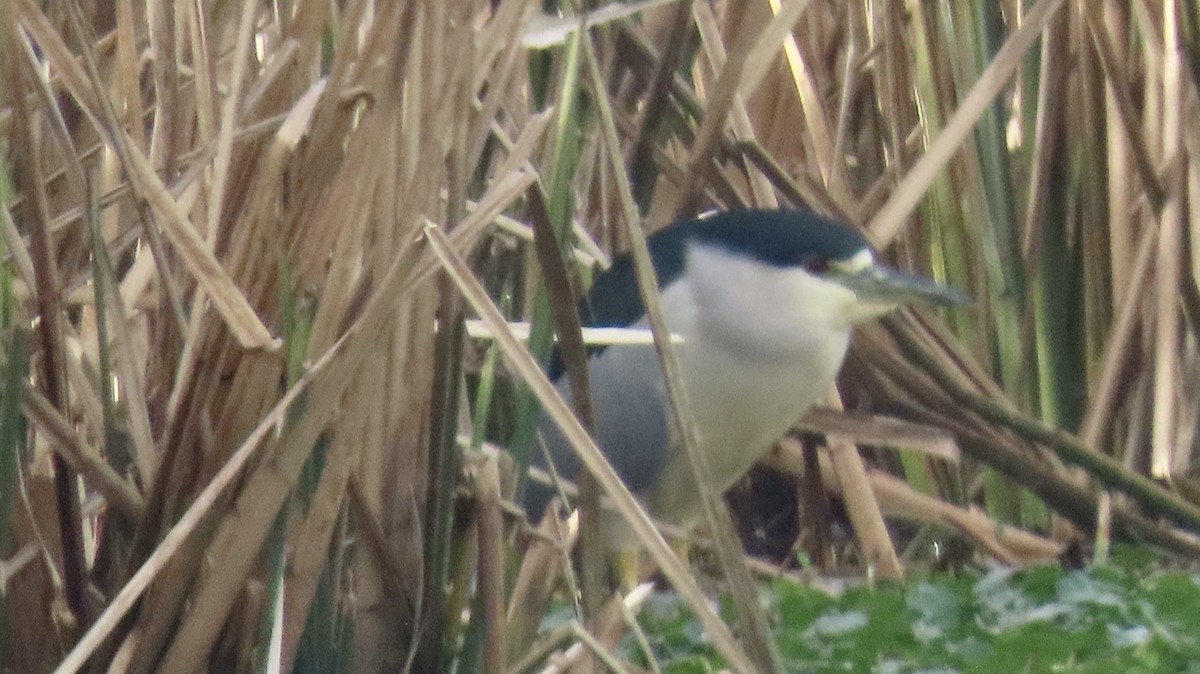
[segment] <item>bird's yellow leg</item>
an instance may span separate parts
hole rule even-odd
[[[615,552],[613,565],[619,587],[622,592],[626,594],[638,586],[639,578],[640,550],[636,549],[620,549]]]
[[[613,553],[613,565],[619,587],[623,593],[628,593],[636,587],[641,577],[641,555],[639,549],[619,549]],[[691,547],[691,539],[687,536],[671,536],[668,541],[672,550],[684,563],[688,564]]]

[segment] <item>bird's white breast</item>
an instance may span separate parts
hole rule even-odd
[[[682,335],[684,342],[677,349],[689,404],[716,491],[722,492],[734,484],[806,410],[826,394],[839,370],[849,342],[850,326],[843,315],[855,297],[846,289],[814,277],[797,268],[780,269],[708,248],[694,247],[688,253],[686,274],[662,293],[664,317],[670,331]],[[650,504],[657,516],[685,525],[697,515],[695,491],[686,456],[675,446]]]

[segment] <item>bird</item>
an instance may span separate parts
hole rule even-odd
[[[674,347],[699,449],[707,457],[714,493],[725,493],[832,387],[847,352],[853,327],[918,300],[944,305],[966,304],[967,297],[958,290],[881,265],[865,236],[846,224],[800,209],[746,209],[707,214],[665,227],[647,238],[666,328],[679,342]],[[652,517],[686,530],[694,526],[702,513],[698,492],[667,395],[659,359],[652,343],[620,344],[593,349],[588,358],[588,376],[594,419],[593,436],[610,464]],[[630,255],[617,256],[610,268],[598,274],[579,306],[582,327],[649,328]],[[574,480],[581,463],[557,426],[543,413],[538,420],[529,464],[562,479]],[[637,541],[618,515],[609,512],[602,520],[604,545],[615,557],[619,583],[627,587],[636,580]],[[529,481],[522,500],[527,512],[540,514],[557,489],[545,482]],[[567,402],[572,399],[560,360],[554,358],[548,373]]]

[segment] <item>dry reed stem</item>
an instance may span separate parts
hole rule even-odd
[[[976,510],[969,510],[947,503],[943,500],[918,492],[901,480],[881,471],[868,470],[868,480],[882,512],[891,517],[917,522],[953,527],[967,535],[988,554],[1003,563],[1033,565],[1055,560],[1063,547],[1061,542],[1054,541],[1013,526],[1003,526]],[[796,441],[788,439],[779,443],[769,460],[770,465],[786,473],[799,476],[804,472],[803,448]],[[836,470],[832,464],[833,458],[839,450],[831,448],[819,456],[823,464],[830,464],[821,471],[826,487],[835,493],[841,492],[841,483],[835,478]]]
[[[835,475],[841,487],[849,517],[853,524],[856,537],[868,566],[868,571],[889,579],[900,581],[904,578],[904,572],[894,548],[878,503],[868,481],[867,470],[857,447],[843,438],[833,435],[829,439],[829,451]],[[836,410],[841,408],[841,402],[838,396],[831,394],[830,398]]]
[[[815,433],[837,435],[854,444],[903,449],[922,453],[930,457],[957,464],[961,458],[961,450],[952,434],[943,429],[891,417],[876,415],[867,416],[815,407],[793,426],[797,430]]]
[[[912,210],[924,195],[943,167],[958,150],[982,114],[1008,82],[1027,50],[1031,47],[1062,5],[1062,0],[1040,0],[1025,14],[1023,23],[1008,39],[971,89],[961,100],[958,108],[939,136],[934,140],[893,191],[888,201],[872,218],[867,228],[873,243],[880,248],[888,246],[900,231]]]
[[[39,652],[14,654],[15,668],[45,669],[74,638],[62,620],[61,539],[78,521],[82,537],[68,552],[99,546],[95,588],[113,599],[79,647],[118,660],[133,673],[188,660],[251,663],[260,615],[281,605],[266,593],[267,522],[294,488],[309,494],[310,510],[292,512],[282,620],[262,645],[292,663],[308,611],[335,607],[354,628],[362,666],[404,664],[411,646],[389,624],[411,616],[417,632],[434,618],[405,602],[426,594],[421,539],[427,512],[433,347],[446,338],[432,327],[443,298],[431,280],[441,267],[418,241],[425,220],[446,226],[457,250],[466,251],[506,207],[505,231],[521,236],[523,197],[547,167],[550,108],[535,109],[535,88],[556,89],[560,50],[533,53],[521,45],[536,2],[462,3],[293,2],[291,15],[257,2],[184,4],[69,1],[60,5],[13,0],[5,17],[11,68],[25,73],[0,112],[0,127],[19,180],[0,221],[18,326],[35,326],[44,339],[31,349],[29,386],[60,385],[62,396],[26,395],[34,454],[23,467],[14,542],[0,568],[13,569],[11,606],[30,617],[7,636]],[[1052,400],[1053,359],[1031,349],[1020,354],[1028,389],[994,382],[1003,296],[995,281],[1019,274],[1031,289],[1018,340],[1042,339],[1033,291],[1078,299],[1087,333],[1069,394],[1081,396],[1082,446],[1173,477],[1187,467],[1194,447],[1197,301],[1200,141],[1191,39],[1174,5],[1105,2],[1094,8],[1046,0],[999,19],[1007,41],[996,55],[976,57],[965,4],[942,23],[918,3],[756,2],[667,7],[664,30],[643,16],[591,30],[603,82],[589,93],[612,120],[602,132],[581,116],[581,167],[570,181],[572,229],[591,259],[605,259],[623,224],[640,220],[617,187],[635,179],[657,228],[689,200],[694,206],[795,203],[871,225],[882,242],[912,220],[895,260],[943,273],[981,298],[965,331],[972,350],[947,348],[946,332],[922,326],[915,337],[948,383],[902,365],[892,339],[862,339],[842,378],[842,391],[872,390],[874,402],[947,429],[932,435],[858,425],[873,446],[920,443],[968,477],[977,474],[977,459],[1045,471],[1035,488],[1084,527],[1097,520],[1097,498],[1019,430],[963,409],[944,390],[966,390],[1012,414]],[[234,487],[257,469],[250,446],[280,420],[281,381],[294,354],[265,352],[287,334],[285,305],[294,300],[314,322],[307,354],[339,379],[348,372],[323,360],[370,310],[397,255],[405,256],[407,300],[383,312],[391,317],[340,399],[317,408],[333,460],[314,484],[277,476],[261,500]],[[883,510],[950,524],[998,557],[1042,554],[1047,545],[989,536],[989,522],[922,495],[892,493],[900,485],[865,472]],[[59,523],[47,450],[65,458],[99,505]],[[1061,235],[1077,261],[1079,292],[1046,285],[1049,235]],[[1196,546],[1114,499],[1113,533],[1143,531],[1177,550]],[[988,271],[987,234],[1009,225],[1017,234],[1013,267]],[[1005,195],[991,193],[982,156],[991,148],[1009,165]],[[123,520],[138,520],[129,569],[112,551]],[[997,148],[973,130],[986,109],[1004,129]],[[687,37],[700,38],[711,68],[685,62]],[[132,632],[115,626],[139,595],[143,602]],[[1017,68],[1041,34],[1040,68]],[[246,616],[224,616],[229,596],[246,597]],[[539,272],[529,258],[504,270],[533,280]],[[996,198],[1006,198],[1018,224],[998,221]],[[249,527],[248,540],[224,551],[235,524]],[[341,584],[322,596],[317,581],[326,570]],[[205,649],[213,630],[231,635],[219,649]],[[1025,76],[1040,80],[1036,100],[1020,85]],[[130,445],[132,472],[114,459]],[[206,549],[218,567],[197,573]],[[157,655],[174,638],[170,664]]]
[[[278,427],[289,407],[332,360],[338,355],[345,340],[341,340],[311,366],[302,378],[288,391],[235,452],[221,470],[197,497],[188,510],[162,539],[152,554],[113,598],[98,618],[55,669],[56,674],[67,674],[79,671],[95,650],[119,623],[154,579],[165,567],[233,481],[239,477],[243,468],[255,457],[264,439]]]

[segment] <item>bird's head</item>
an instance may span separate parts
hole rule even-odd
[[[810,350],[822,343],[844,342],[853,326],[910,303],[923,301],[946,305],[967,303],[963,293],[921,277],[901,272],[878,262],[867,240],[853,228],[802,210],[738,210],[707,215],[672,225],[650,236],[648,243],[664,299],[664,312],[672,329],[685,328],[694,321],[702,333],[738,349],[767,356]],[[582,306],[584,325],[624,327],[643,321],[644,311],[628,256],[622,256],[598,279]]]
[[[867,240],[853,228],[806,212],[781,210],[748,210],[717,214],[674,225],[652,238],[651,247],[662,252],[681,250],[673,278],[663,282],[664,289],[679,281],[686,283],[698,309],[698,317],[707,332],[764,352],[811,348],[813,342],[820,339],[844,339],[854,325],[870,320],[901,306],[920,301],[946,305],[967,303],[967,297],[959,291],[879,263]]]

